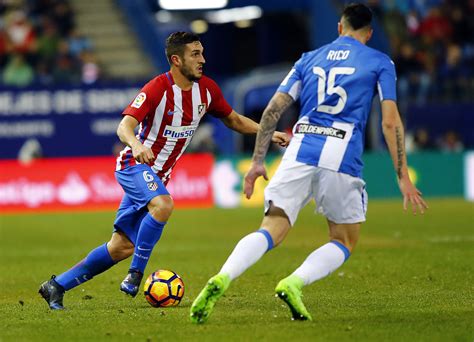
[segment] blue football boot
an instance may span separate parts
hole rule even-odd
[[[122,282],[120,286],[120,290],[129,295],[133,297],[135,297],[139,290],[141,281],[143,277],[143,275],[140,271],[131,270]]]
[[[55,280],[55,275],[53,275],[50,280],[46,281],[40,286],[39,293],[46,301],[52,310],[60,310],[64,309],[63,303],[63,299],[65,291]]]

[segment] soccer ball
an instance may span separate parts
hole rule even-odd
[[[149,275],[144,285],[144,295],[149,304],[155,307],[166,307],[178,305],[184,295],[184,284],[180,276],[174,272],[169,270],[158,270]]]

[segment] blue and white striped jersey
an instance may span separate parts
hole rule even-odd
[[[381,100],[396,100],[396,77],[395,66],[388,56],[381,52],[368,47],[351,37],[341,36],[333,42],[313,51],[303,54],[280,85],[277,91],[289,94],[295,101],[299,99],[301,103],[301,112],[298,121],[293,128],[294,136],[283,158],[291,158],[300,162],[321,167],[362,178],[363,163],[361,157],[363,152],[365,129],[373,98],[377,90]]]

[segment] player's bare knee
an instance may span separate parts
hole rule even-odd
[[[171,196],[157,196],[150,201],[148,205],[148,210],[150,214],[155,219],[160,222],[167,222],[172,213],[174,209],[174,202]]]
[[[128,248],[123,250],[123,255],[122,253],[123,259],[125,259],[133,255],[134,251],[134,247],[130,248]]]
[[[262,222],[261,227],[269,232],[272,238],[274,247],[278,246],[285,238],[288,233],[291,226],[290,222],[287,216],[283,210],[272,205],[267,212]]]
[[[118,262],[127,258],[133,253],[133,249],[131,249],[126,246],[116,244],[114,245],[109,245],[108,243],[108,251],[112,259],[116,262]]]
[[[277,226],[279,227],[271,227],[274,229],[269,230],[270,234],[272,237],[273,242],[273,246],[276,247],[280,245],[284,240],[287,234],[288,230],[281,226]]]
[[[351,252],[352,252],[356,245],[358,240],[358,235],[352,234],[330,234],[330,240],[335,241],[336,241],[342,244]]]
[[[361,223],[351,224],[337,224],[328,220],[329,226],[329,234],[330,240],[338,241],[346,247],[347,247],[350,252],[352,252],[358,242]]]
[[[107,244],[107,248],[110,255],[112,259],[116,262],[120,261],[127,258],[132,255],[134,250],[134,246],[132,242],[126,237],[124,233],[120,232],[115,232],[110,240]]]
[[[129,257],[133,254],[134,249],[125,249],[121,250],[116,250],[114,254],[113,255],[111,254],[112,259],[117,262],[121,261],[128,258]]]
[[[346,247],[349,251],[350,252],[352,253],[352,251],[355,246],[351,241],[347,239],[343,239],[339,238],[330,237],[331,242],[332,241],[336,241],[340,243]]]
[[[274,237],[272,235],[273,241],[273,248],[274,248],[280,245],[284,239],[285,238],[278,237],[280,236]]]

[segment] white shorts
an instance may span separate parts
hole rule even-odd
[[[270,201],[275,206],[284,210],[293,226],[295,222],[299,212],[313,197],[316,202],[316,211],[331,221],[337,224],[348,224],[364,222],[367,209],[368,196],[365,190],[365,183],[362,179],[334,171],[301,163],[293,160],[283,159],[277,170],[265,190],[265,214],[270,207]]]

